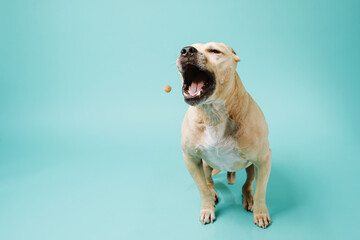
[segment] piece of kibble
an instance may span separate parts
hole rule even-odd
[[[168,93],[171,91],[171,86],[167,85],[164,87],[164,91]]]

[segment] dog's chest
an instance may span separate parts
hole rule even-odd
[[[228,133],[227,125],[225,121],[215,126],[207,126],[204,132],[204,140],[202,144],[198,144],[197,147],[200,151],[202,158],[212,167],[224,171],[236,171],[245,168],[249,165],[249,161],[242,158],[243,154],[239,148],[236,140],[233,135]]]

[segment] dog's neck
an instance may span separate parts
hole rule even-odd
[[[213,126],[218,124],[224,121],[234,121],[239,123],[245,116],[246,118],[247,109],[251,98],[246,91],[239,77],[236,72],[234,84],[225,99],[218,100],[213,102],[209,103],[202,104],[198,106],[201,109],[205,116],[204,118],[205,124]]]
[[[202,109],[206,116],[208,121],[205,122],[210,125],[216,125],[223,121],[227,120],[229,117],[228,113],[227,113],[225,105],[226,102],[224,101],[218,101],[218,102],[203,104],[199,106]]]

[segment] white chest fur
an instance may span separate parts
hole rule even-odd
[[[206,126],[204,133],[204,140],[202,144],[198,144],[197,147],[200,151],[203,159],[211,166],[219,170],[226,171],[236,171],[245,168],[250,165],[249,161],[242,158],[241,159],[242,153],[238,146],[236,139],[234,138],[232,134],[229,134],[229,127],[231,128],[229,124],[229,119],[227,113],[215,108],[217,120],[217,124],[215,125]],[[209,115],[214,114],[214,111]]]

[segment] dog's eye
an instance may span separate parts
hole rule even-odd
[[[207,51],[211,53],[217,54],[221,54],[222,52],[218,50],[214,49],[208,49]]]

